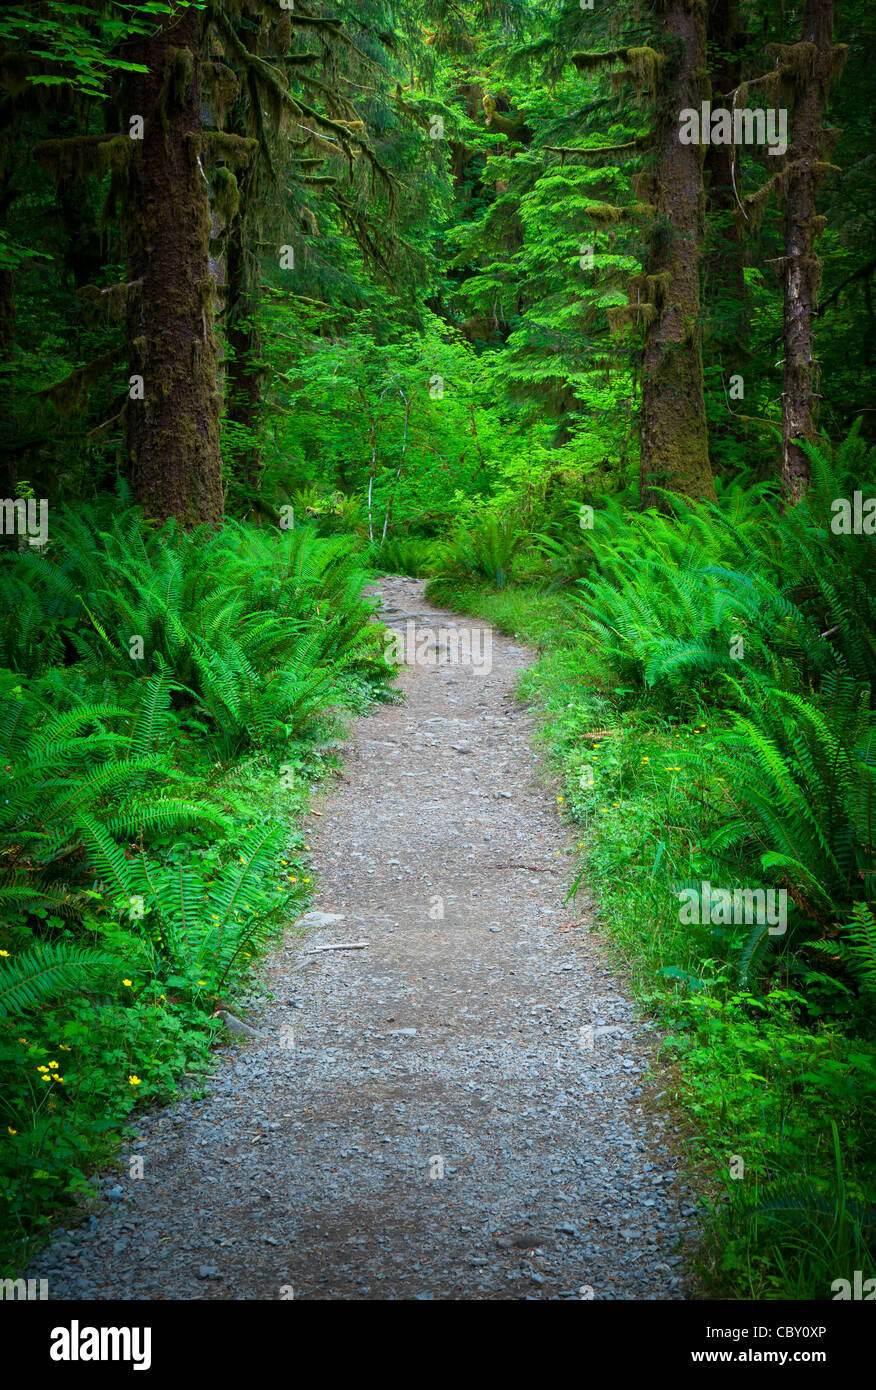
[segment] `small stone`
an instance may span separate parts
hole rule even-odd
[[[302,915],[294,924],[295,927],[316,928],[322,927],[345,920],[345,914],[332,914],[316,911],[312,911]]]

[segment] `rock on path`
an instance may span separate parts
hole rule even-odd
[[[560,821],[530,745],[530,720],[512,699],[515,677],[532,656],[493,633],[490,672],[448,663],[403,667],[404,700],[356,721],[346,751],[344,776],[320,802],[323,815],[310,839],[319,887],[306,937],[275,948],[262,969],[275,998],[250,1022],[259,1032],[225,1047],[205,1101],[186,1100],[140,1119],[135,1152],[144,1158],[143,1179],[107,1178],[100,1208],[83,1227],[64,1233],[33,1262],[55,1299],[664,1299],[690,1296],[683,1242],[692,1234],[692,1199],[678,1176],[672,1117],[662,1113],[647,1071],[654,1044],[579,911],[563,904],[571,874],[574,839]],[[388,577],[379,584],[386,620],[404,634],[411,614],[418,630],[483,628],[425,604],[422,581]],[[315,947],[363,940],[366,948],[313,952]]]

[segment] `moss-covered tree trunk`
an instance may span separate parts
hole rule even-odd
[[[693,497],[714,497],[704,404],[700,315],[700,270],[703,236],[702,147],[679,141],[680,113],[684,108],[699,108],[704,91],[706,37],[704,0],[666,0],[663,16],[666,62],[661,75],[655,129],[655,226],[646,272],[652,285],[660,287],[652,300],[657,310],[646,331],[643,353],[641,421],[641,471],[643,504],[653,501],[653,484]]]
[[[132,139],[127,171],[124,225],[127,261],[130,373],[143,382],[134,381],[126,414],[134,495],[149,516],[162,520],[175,516],[186,526],[221,523],[223,512],[219,427],[218,353],[214,329],[214,289],[209,266],[210,215],[207,183],[201,159],[200,12],[190,7],[140,45],[136,58],[148,65],[148,74],[134,76],[128,85],[126,117],[144,117],[143,139]]]
[[[832,48],[833,0],[806,0],[801,44],[795,46],[793,69],[796,97],[793,114],[786,199],[783,338],[784,352],[782,447],[782,489],[785,500],[796,504],[807,490],[811,475],[810,462],[797,440],[813,440],[815,433],[816,364],[814,354],[814,324],[822,266],[815,250],[815,240],[825,221],[816,215],[816,194],[821,175],[822,124],[828,89],[837,65],[838,51]]]

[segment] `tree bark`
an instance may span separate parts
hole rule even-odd
[[[837,67],[838,51],[831,47],[833,27],[833,0],[806,0],[801,45],[796,45],[795,84],[796,88],[786,200],[783,335],[784,353],[782,443],[782,490],[785,501],[793,504],[801,500],[811,480],[811,463],[797,441],[815,439],[816,364],[814,357],[814,320],[821,277],[821,262],[815,251],[815,239],[825,223],[816,214],[816,193],[820,178],[819,167],[823,130],[823,117],[830,81]],[[806,55],[809,59],[808,73],[798,65]],[[800,52],[805,44],[810,53]]]
[[[148,74],[133,76],[128,86],[127,115],[144,117],[144,139],[131,139],[124,213],[128,284],[128,329],[131,375],[143,379],[143,399],[136,399],[137,384],[132,385],[126,419],[134,495],[149,516],[162,521],[172,516],[188,527],[201,523],[217,526],[224,516],[219,433],[221,399],[218,387],[218,354],[214,326],[214,288],[209,265],[210,217],[207,182],[201,155],[200,13],[191,7],[143,42],[135,58],[148,66]]]
[[[655,186],[655,231],[645,272],[656,290],[652,301],[657,311],[646,330],[643,352],[641,422],[641,489],[643,506],[655,501],[654,485],[696,498],[714,498],[704,404],[700,314],[700,267],[703,237],[702,148],[679,140],[679,114],[684,108],[699,108],[704,88],[706,30],[703,0],[667,0],[663,14],[667,60],[661,80],[656,115]]]

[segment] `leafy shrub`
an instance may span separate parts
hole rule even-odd
[[[447,584],[464,584],[474,579],[483,581],[498,589],[504,589],[512,580],[528,540],[511,518],[496,516],[488,513],[472,524],[459,524],[450,539],[436,546],[433,574],[436,585]]]

